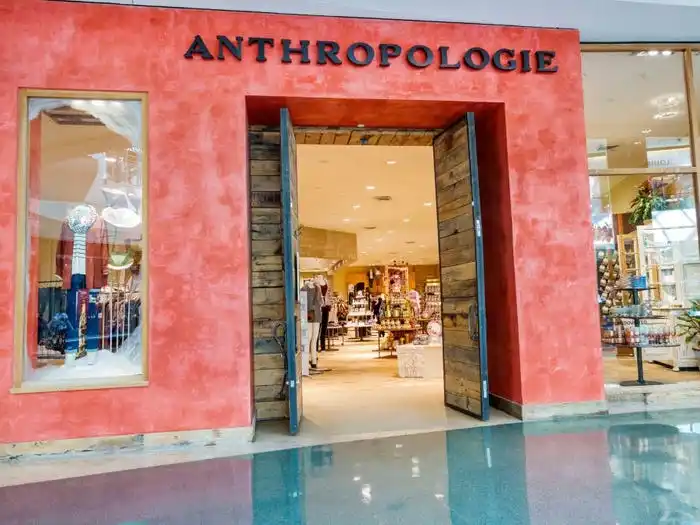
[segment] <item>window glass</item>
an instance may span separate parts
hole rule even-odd
[[[141,331],[144,253],[143,197],[142,104],[140,100],[107,100],[28,97],[28,145],[26,149],[27,227],[26,244],[27,298],[24,381],[44,383],[85,382],[140,376],[143,372]]]
[[[606,383],[634,384],[638,380],[635,356],[640,347],[645,362],[643,368],[648,380],[663,380],[668,373],[666,365],[676,369],[697,365],[694,348],[700,344],[696,333],[688,342],[683,318],[695,315],[700,299],[700,257],[695,199],[695,176],[691,173],[648,176],[644,174],[589,177],[602,345],[612,358],[605,361]]]
[[[689,123],[683,66],[683,53],[663,50],[637,52],[595,52],[583,53],[584,101],[588,147],[589,169],[690,167],[691,163],[689,143]]]

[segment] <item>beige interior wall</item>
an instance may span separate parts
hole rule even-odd
[[[59,125],[42,113],[41,117],[41,146],[42,144],[39,194],[42,201],[67,202],[84,202],[86,197],[98,174],[98,163],[89,155],[103,152],[116,157],[122,154],[130,145],[129,140],[102,126],[85,126]],[[41,216],[39,228],[40,233],[39,248],[39,280],[46,281],[55,279],[55,255],[62,224],[60,220]]]
[[[369,266],[348,266],[338,269],[330,278],[332,285],[334,291],[338,292],[341,297],[347,298],[347,288],[349,284],[355,284],[361,281],[369,285],[367,274],[370,268]],[[422,293],[424,290],[426,278],[439,278],[439,265],[415,265],[409,267],[409,283],[410,287]]]

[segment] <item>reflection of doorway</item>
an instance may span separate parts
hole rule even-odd
[[[488,392],[485,361],[485,330],[479,328],[484,315],[483,265],[477,264],[481,227],[473,205],[472,181],[477,180],[476,159],[469,156],[470,151],[475,151],[473,117],[462,117],[444,131],[424,130],[412,133],[406,130],[391,130],[392,135],[416,143],[422,142],[432,143],[435,157],[434,174],[437,190],[437,208],[442,287],[443,361],[445,373],[443,397],[447,405],[481,418],[488,418]],[[296,183],[285,189],[285,176],[292,182],[300,176],[292,159],[297,157],[296,141],[318,138],[316,144],[336,143],[336,135],[345,134],[348,142],[356,135],[359,144],[370,146],[381,144],[382,134],[390,131],[359,127],[332,134],[330,129],[315,130],[307,128],[302,133],[292,127],[284,112],[280,137],[276,139],[273,127],[253,129],[251,133],[251,166],[253,257],[253,304],[255,350],[265,347],[279,353],[280,338],[264,338],[266,328],[275,324],[273,319],[259,315],[263,312],[279,314],[279,308],[270,308],[279,297],[282,279],[274,263],[263,271],[270,273],[266,282],[257,278],[265,257],[270,263],[283,252],[283,269],[296,268],[296,272],[284,272],[284,284],[299,283],[298,236],[300,224],[289,224],[290,219],[299,215],[298,202],[304,199],[296,194]],[[302,400],[299,390],[301,379],[301,360],[298,352],[286,360],[289,392],[287,397]],[[272,229],[258,226],[256,217],[269,222],[277,206],[283,233],[278,241],[263,239],[263,235],[274,235]],[[280,376],[257,366],[257,362],[270,361],[276,359],[256,357],[256,394],[275,391],[274,386],[257,383],[258,378]],[[282,197],[277,201],[271,195],[274,182],[272,171],[280,161]],[[261,413],[260,404],[274,402],[277,417],[288,415],[278,395],[274,400],[258,399],[258,419]],[[287,293],[285,313],[296,308],[296,295]],[[292,329],[300,330],[295,322]],[[272,272],[277,272],[276,278],[272,278]],[[275,159],[277,150],[282,153]]]

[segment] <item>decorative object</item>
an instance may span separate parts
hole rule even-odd
[[[647,221],[652,219],[652,212],[665,209],[666,205],[665,200],[660,190],[661,186],[653,183],[650,179],[637,186],[637,193],[634,199],[630,202],[631,210],[629,221],[631,225],[642,225]]]
[[[698,358],[700,364],[700,349],[696,345],[700,344],[700,300],[690,300],[691,307],[677,318],[677,326],[679,335],[684,337],[686,343],[692,345],[696,358]]]

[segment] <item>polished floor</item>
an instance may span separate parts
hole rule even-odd
[[[319,368],[328,371],[303,379],[304,435],[334,438],[342,436],[349,439],[383,437],[398,433],[410,433],[463,428],[477,424],[474,419],[444,406],[443,378],[429,379],[399,378],[397,358],[378,358],[376,338],[363,343],[347,341],[345,345],[335,347],[338,351],[321,353],[319,357]],[[491,419],[497,424],[514,419],[498,411],[492,409]]]
[[[318,446],[134,470],[11,487],[0,489],[0,524],[5,525],[198,525],[341,525],[346,524],[423,525],[520,524],[543,525],[595,525],[700,524],[700,410],[581,419],[546,423],[510,424]]]

